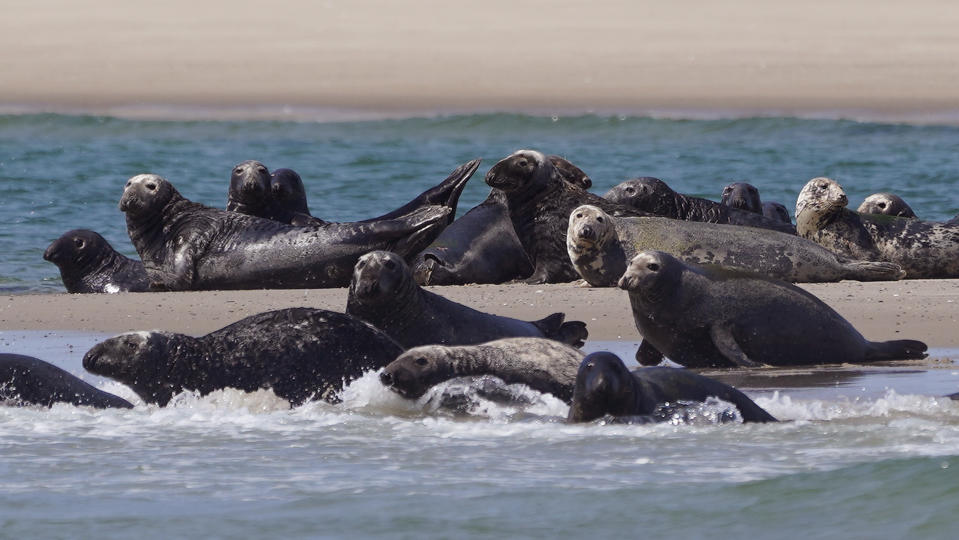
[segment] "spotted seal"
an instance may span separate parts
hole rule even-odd
[[[165,406],[177,394],[185,390],[196,391],[203,395],[219,389],[234,388],[248,392],[266,388],[295,405],[314,399],[336,402],[343,385],[369,371],[381,369],[403,352],[403,348],[384,333],[349,315],[320,309],[288,308],[254,315],[203,336],[195,337],[168,332],[137,332],[119,335],[97,344],[86,353],[83,359],[83,367],[93,373],[111,378],[129,386],[146,402]]]
[[[748,227],[683,221],[658,217],[613,217],[595,207],[584,205],[574,210],[570,217],[567,235],[568,256],[579,274],[592,286],[614,286],[624,271],[629,259],[642,250],[653,249],[666,251],[689,263],[700,264],[717,264],[754,272],[791,282],[828,282],[850,279],[865,281],[874,280],[895,280],[902,276],[902,270],[894,263],[855,261],[839,256],[817,244],[793,235]]]
[[[857,212],[861,214],[875,214],[888,215],[906,218],[917,218],[917,216],[911,207],[900,197],[892,193],[883,192],[868,195],[857,209]]]
[[[868,341],[844,318],[815,296],[789,283],[717,266],[706,268],[686,264],[669,254],[661,251],[643,251],[634,257],[617,285],[628,292],[635,324],[643,338],[636,360],[643,365],[658,364],[664,356],[687,367],[743,367],[872,362],[882,360],[925,358],[926,344],[918,340]]]
[[[362,256],[356,264],[348,295],[346,313],[366,321],[385,332],[406,348],[430,344],[457,345],[475,344],[507,337],[538,337],[552,339],[580,347],[588,335],[585,324],[579,321],[563,322],[565,314],[555,313],[541,320],[530,322],[481,312],[421,288],[414,280],[410,270],[402,258],[391,252],[377,251]]]
[[[325,287],[340,287],[348,285],[353,266],[360,255],[376,249],[390,249],[412,258],[436,237],[446,225],[451,208],[444,206],[427,206],[402,218],[368,223],[334,223],[301,227],[288,225],[257,217],[212,208],[187,200],[164,178],[151,174],[133,176],[126,184],[119,206],[126,215],[128,233],[145,266],[153,288],[178,290]]]
[[[630,371],[619,357],[612,353],[603,351],[589,354],[582,361],[577,372],[571,405],[568,417],[568,422],[587,422],[608,415],[619,417],[653,415],[665,404],[675,404],[679,402],[703,402],[712,397],[731,403],[740,411],[743,422],[776,422],[775,418],[736,388],[686,369],[665,367],[648,367]]]
[[[654,177],[639,177],[622,182],[608,191],[603,197],[619,204],[624,204],[652,215],[688,221],[751,226],[795,234],[795,229],[789,219],[784,222],[738,208],[731,207],[708,199],[684,195],[674,191],[663,181]]]
[[[142,262],[127,257],[116,251],[104,237],[94,231],[83,229],[75,229],[65,233],[49,245],[43,255],[44,260],[54,263],[58,267],[65,287],[69,293],[98,293],[141,292],[149,290],[149,280]]]
[[[734,182],[725,186],[722,192],[720,203],[726,206],[743,210],[754,213],[762,214],[762,204],[758,189],[754,186],[748,183],[742,182]]]
[[[34,357],[19,354],[1,353],[0,358],[0,403],[19,405],[39,405],[48,407],[60,402],[81,406],[91,406],[97,408],[133,408],[132,404],[122,398],[98,389],[59,367]]]
[[[458,346],[426,345],[409,349],[384,368],[380,375],[381,382],[390,389],[409,399],[418,399],[432,386],[454,378],[468,376],[493,375],[510,384],[525,384],[538,391],[551,394],[568,403],[572,397],[576,372],[581,361],[585,355],[579,350],[553,340],[523,337],[496,340],[476,345]]]
[[[807,182],[798,196],[796,209],[797,229],[800,235],[842,255],[855,258],[893,262],[900,265],[906,273],[906,278],[959,278],[959,224],[931,222],[885,215],[863,214],[846,209],[848,200],[842,187],[834,180],[819,176]]]

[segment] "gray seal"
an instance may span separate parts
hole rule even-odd
[[[344,287],[348,284],[353,266],[361,254],[378,249],[389,249],[411,258],[430,243],[446,226],[451,208],[444,206],[427,206],[402,218],[368,223],[333,223],[309,226],[292,226],[257,217],[211,208],[184,198],[167,180],[152,174],[140,174],[127,181],[119,207],[126,215],[128,233],[145,266],[153,288],[175,290]]]
[[[536,337],[552,339],[580,347],[588,335],[585,324],[579,321],[564,322],[564,314],[556,313],[537,321],[525,321],[481,312],[421,288],[415,281],[408,266],[397,254],[383,251],[376,251],[362,256],[357,262],[349,289],[346,312],[381,329],[406,348],[430,344],[457,345],[475,344],[508,337]]]
[[[345,314],[318,309],[288,308],[254,315],[200,337],[166,332],[137,332],[119,335],[97,344],[86,353],[83,359],[83,367],[93,373],[111,378],[129,386],[146,402],[165,406],[176,394],[188,390],[204,395],[219,389],[233,388],[249,392],[268,388],[294,406],[315,398],[336,403],[338,393],[344,385],[368,371],[381,369],[403,352],[403,348],[385,334],[365,323]]]
[[[664,356],[687,367],[750,367],[873,362],[883,360],[925,358],[926,344],[917,340],[868,341],[844,318],[815,296],[791,284],[717,266],[706,268],[686,264],[665,252],[644,250],[632,259],[618,286],[628,292],[635,324],[643,340],[636,359],[643,365],[658,364]]]
[[[754,186],[748,183],[742,182],[731,183],[724,187],[721,196],[721,204],[754,213],[762,214],[762,204],[758,189]]]
[[[830,282],[848,279],[865,281],[898,279],[904,274],[897,264],[885,262],[854,261],[837,255],[817,244],[793,235],[749,227],[683,221],[656,217],[635,218],[610,216],[596,207],[585,205],[574,210],[570,217],[567,235],[567,246],[570,259],[579,274],[592,286],[614,286],[626,269],[627,262],[640,251],[652,249],[665,251],[689,263],[698,264],[716,264],[749,271],[792,282]]]
[[[750,226],[774,230],[795,235],[795,229],[789,219],[783,221],[738,208],[734,208],[711,200],[677,193],[663,181],[654,177],[639,177],[622,182],[608,191],[603,197],[616,203],[626,205],[651,215],[687,221]]]
[[[69,293],[100,293],[141,292],[149,290],[149,279],[142,262],[127,257],[118,252],[99,234],[91,230],[75,229],[65,233],[49,245],[43,255],[44,260],[54,263],[59,269],[64,286]]]
[[[609,415],[615,417],[646,416],[657,415],[664,405],[674,405],[680,402],[703,402],[712,397],[731,403],[740,411],[743,422],[776,422],[775,418],[739,390],[721,382],[682,368],[650,367],[629,371],[621,359],[613,353],[603,351],[591,353],[584,358],[578,370],[568,418],[568,422],[587,422]]]
[[[0,357],[0,403],[18,405],[37,405],[49,407],[58,402],[98,408],[133,408],[132,404],[122,398],[96,388],[68,372],[45,361],[25,355],[2,353]]]
[[[842,255],[855,258],[891,262],[900,265],[909,279],[928,278],[959,278],[959,224],[928,222],[915,219],[873,214],[862,214],[846,209],[848,200],[842,187],[832,179],[819,177],[809,181],[800,192],[796,208],[797,229],[800,235]]]
[[[538,391],[551,394],[568,403],[571,399],[578,366],[585,355],[579,350],[555,341],[536,338],[507,338],[476,345],[462,346],[429,345],[412,348],[398,357],[381,372],[380,379],[385,386],[409,399],[417,399],[422,396],[434,385],[459,377],[491,375],[501,379],[508,384],[524,384]]]
[[[788,210],[784,205],[778,202],[763,202],[762,207],[762,214],[769,219],[792,225],[792,220]]]
[[[917,218],[917,216],[911,207],[900,197],[892,193],[884,192],[868,195],[857,209],[857,212],[861,214],[877,214],[908,218]]]

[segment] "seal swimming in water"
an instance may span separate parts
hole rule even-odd
[[[572,397],[576,373],[584,353],[567,345],[551,340],[536,338],[507,338],[476,345],[460,346],[429,345],[412,348],[402,354],[384,368],[380,375],[381,382],[390,389],[407,398],[416,399],[425,394],[432,386],[454,378],[469,376],[494,375],[508,384],[525,384],[538,391],[551,394],[568,403]]]
[[[742,182],[737,182],[726,185],[722,191],[720,203],[726,206],[739,209],[758,214],[762,214],[762,204],[758,189],[754,186],[748,183]]]
[[[578,276],[563,248],[564,234],[571,210],[582,204],[593,204],[618,215],[645,215],[644,213],[626,206],[613,203],[563,180],[562,175],[544,154],[533,150],[519,150],[495,164],[487,173],[486,183],[492,187],[501,190],[505,193],[511,221],[523,247],[533,266],[533,272],[527,283],[547,283],[574,281]]]
[[[75,229],[65,233],[47,247],[43,255],[44,260],[54,263],[59,269],[65,287],[69,293],[98,293],[141,292],[149,290],[149,279],[142,262],[127,257],[118,252],[99,234],[93,231],[84,229]]]
[[[887,215],[906,218],[917,218],[917,216],[911,207],[900,197],[892,193],[883,192],[872,194],[866,197],[856,211],[861,214],[876,214]]]
[[[681,368],[659,367],[648,367],[630,371],[619,357],[612,353],[603,351],[591,353],[582,360],[577,372],[571,406],[568,416],[568,422],[587,422],[608,415],[615,417],[653,415],[661,405],[682,402],[703,402],[712,397],[731,403],[737,407],[744,422],[776,422],[775,418],[736,388],[702,375]]]
[[[846,208],[848,200],[842,187],[832,179],[819,177],[809,181],[800,192],[796,208],[797,230],[802,237],[809,239],[837,253],[855,258],[893,262],[900,265],[906,273],[906,278],[959,278],[959,224],[940,223],[883,215],[857,213]]]
[[[164,178],[151,174],[133,176],[126,184],[119,206],[126,215],[128,233],[144,264],[153,288],[175,290],[325,287],[339,287],[348,285],[353,266],[360,255],[376,249],[391,249],[404,256],[413,257],[436,237],[446,225],[451,208],[444,206],[427,206],[399,219],[367,223],[334,223],[301,227],[288,225],[257,217],[212,208],[187,200]]]
[[[918,340],[868,341],[844,318],[815,296],[791,284],[749,273],[716,266],[700,267],[685,264],[668,253],[657,251],[643,251],[632,259],[618,286],[628,292],[635,324],[643,338],[636,360],[643,365],[658,364],[664,356],[687,367],[754,367],[764,365],[782,366],[870,362],[884,360],[925,358],[926,344]]]
[[[0,403],[23,405],[31,404],[50,407],[55,403],[61,402],[81,406],[91,406],[97,408],[133,408],[132,404],[122,398],[96,388],[68,372],[45,361],[32,357],[18,354],[2,353],[0,357]]]
[[[567,235],[567,247],[570,260],[581,276],[592,286],[614,286],[625,271],[628,261],[640,251],[651,249],[666,251],[687,262],[695,264],[716,264],[758,273],[791,282],[828,282],[849,279],[862,280],[894,280],[902,277],[902,271],[896,263],[853,261],[839,256],[817,244],[793,235],[749,227],[683,221],[658,217],[635,218],[610,216],[598,208],[585,205],[574,210],[570,217]]]
[[[538,321],[529,322],[480,312],[422,288],[415,282],[409,268],[397,254],[383,251],[376,251],[362,256],[356,264],[349,290],[346,313],[366,321],[385,332],[406,348],[429,344],[460,345],[476,344],[507,337],[538,337],[552,339],[580,347],[588,335],[585,324],[579,321],[563,322],[564,314],[556,313]]]
[[[92,347],[83,358],[83,368],[93,373],[111,378],[129,386],[146,402],[165,406],[177,394],[185,390],[196,391],[203,395],[224,388],[234,388],[249,392],[268,387],[295,406],[313,398],[335,403],[343,385],[369,371],[382,368],[402,353],[403,348],[385,334],[366,323],[345,314],[320,309],[288,308],[253,315],[201,337],[165,332],[133,332],[108,339]]]
[[[608,191],[603,197],[611,201],[629,206],[652,215],[688,221],[751,226],[795,234],[795,229],[789,219],[783,221],[738,208],[731,207],[708,199],[684,195],[676,192],[660,179],[653,177],[639,177],[622,182]]]

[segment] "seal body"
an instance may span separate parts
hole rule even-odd
[[[218,389],[233,388],[248,391],[269,388],[278,396],[296,405],[315,398],[335,402],[343,385],[370,370],[376,370],[386,365],[403,351],[402,347],[386,335],[369,325],[345,314],[311,308],[289,308],[253,315],[202,337],[164,332],[138,332],[120,335],[101,342],[89,350],[83,358],[83,367],[93,373],[114,379],[131,387],[144,401],[165,406],[177,394],[186,390],[207,394]]]
[[[144,263],[153,288],[177,290],[324,287],[347,286],[353,266],[360,255],[375,249],[391,249],[411,258],[433,240],[446,226],[450,208],[443,206],[429,206],[398,219],[366,223],[334,223],[302,227],[287,225],[266,219],[215,209],[187,200],[166,180],[156,175],[142,174],[128,180],[119,207],[125,212],[129,236]]]
[[[687,264],[663,251],[643,251],[633,258],[617,285],[628,292],[636,327],[644,338],[636,359],[643,365],[660,362],[663,355],[687,367],[754,367],[762,365],[786,366],[919,358],[925,357],[926,344],[915,340],[901,340],[881,342],[868,341],[845,319],[813,295],[788,283],[720,267],[702,268]]]
[[[642,250],[663,250],[691,264],[715,264],[749,271],[792,282],[830,282],[844,279],[867,280],[895,280],[902,276],[902,270],[895,263],[858,261],[839,256],[817,244],[793,235],[749,227],[683,221],[657,217],[617,217],[609,215],[597,208],[586,205],[578,208],[571,214],[567,234],[567,246],[570,260],[583,278],[592,286],[614,286],[625,270],[627,261]]]
[[[564,314],[557,313],[538,321],[526,321],[484,313],[447,299],[439,295],[423,289],[415,282],[409,268],[402,259],[394,253],[379,251],[363,255],[356,264],[349,290],[346,312],[381,329],[406,348],[430,344],[457,345],[475,344],[508,337],[536,337],[553,339],[578,346],[582,345],[588,334],[584,323],[578,321],[564,322]]]
[[[630,371],[618,356],[609,352],[594,352],[584,358],[577,372],[571,406],[568,417],[568,422],[587,422],[608,415],[616,417],[654,415],[660,406],[682,402],[703,402],[712,396],[737,406],[744,422],[776,422],[775,418],[739,390],[716,380],[680,368],[658,367],[648,367]]]
[[[0,355],[0,403],[10,403],[18,405],[40,405],[49,407],[58,402],[68,403],[79,406],[91,406],[97,408],[133,408],[132,404],[117,396],[100,390],[62,369],[42,360],[24,355],[4,353]]]
[[[571,399],[578,366],[585,355],[579,350],[555,341],[536,338],[507,338],[476,345],[462,346],[427,345],[410,349],[386,366],[380,376],[381,382],[392,390],[410,399],[418,399],[432,386],[457,377],[491,375],[498,377],[508,384],[525,384],[538,391],[552,394],[568,403]]]
[[[872,194],[866,197],[856,211],[861,214],[877,214],[908,218],[917,218],[917,216],[911,207],[900,197],[892,193],[883,192]]]
[[[101,235],[91,230],[75,229],[65,233],[50,244],[42,257],[58,266],[64,285],[69,293],[98,293],[141,292],[149,290],[149,278],[141,261],[128,258],[115,250]]]
[[[511,221],[518,237],[533,266],[533,273],[527,281],[531,283],[549,283],[574,281],[578,276],[564,250],[564,235],[571,210],[583,204],[593,204],[611,213],[626,215],[644,215],[643,212],[611,202],[564,181],[562,175],[543,153],[532,150],[520,150],[495,164],[488,172],[486,178],[487,184],[505,193]]]
[[[762,214],[762,204],[758,189],[754,186],[748,183],[740,182],[731,183],[724,187],[721,196],[721,204],[754,213]]]
[[[902,266],[906,278],[959,278],[959,224],[931,222],[885,215],[863,214],[846,209],[848,200],[841,186],[831,178],[819,177],[811,180],[804,186],[797,200],[796,217],[799,234],[835,252],[849,257],[892,262]]]

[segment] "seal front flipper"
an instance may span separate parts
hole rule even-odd
[[[663,361],[664,357],[663,353],[650,344],[648,340],[644,339],[635,353],[635,357],[638,363],[643,366],[654,366],[659,364]]]
[[[898,264],[889,262],[877,261],[845,260],[841,260],[843,267],[847,269],[851,274],[844,279],[852,279],[860,281],[877,281],[898,280],[904,278],[906,273]]]
[[[710,329],[710,336],[714,345],[721,354],[725,358],[735,366],[744,367],[763,367],[763,364],[750,359],[746,355],[741,349],[732,334],[731,329],[725,326],[714,324]]]
[[[923,341],[905,339],[907,340],[896,340],[881,342],[868,342],[864,357],[864,361],[898,360],[905,359],[921,359],[926,357],[927,346]]]
[[[584,322],[580,321],[574,321],[564,322],[565,317],[564,313],[559,312],[537,321],[533,321],[532,324],[539,328],[547,338],[553,339],[573,346],[578,348],[582,347],[588,336],[588,331]]]

